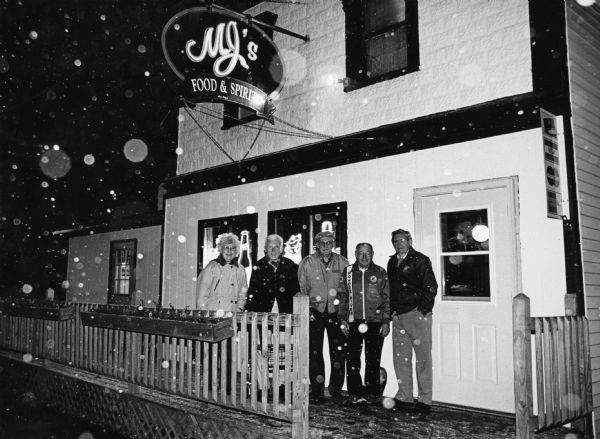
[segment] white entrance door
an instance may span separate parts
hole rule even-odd
[[[517,182],[515,177],[415,190],[415,248],[431,258],[439,287],[433,314],[433,364],[434,370],[433,395],[434,401],[514,413],[512,334],[512,297],[519,292],[520,282],[516,196]]]

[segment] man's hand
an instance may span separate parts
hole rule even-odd
[[[344,335],[348,336],[349,334],[349,326],[348,322],[344,321],[341,321],[340,324],[340,328]]]
[[[389,334],[390,330],[389,323],[382,323],[380,327],[380,332],[379,330],[380,335],[384,338]]]
[[[316,319],[316,318],[312,312],[310,312],[310,316],[309,318],[310,322],[314,322]]]

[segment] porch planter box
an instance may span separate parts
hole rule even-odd
[[[179,337],[208,342],[217,342],[231,337],[235,334],[232,325],[232,318],[197,317],[193,320],[173,320],[165,318],[148,317],[100,312],[81,312],[80,314],[83,325],[145,333],[174,337]]]
[[[2,312],[6,315],[25,317],[48,320],[60,321],[71,320],[74,315],[74,310],[73,306],[50,307],[38,306],[27,306],[19,305],[15,306],[5,305]]]

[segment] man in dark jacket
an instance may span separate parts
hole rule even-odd
[[[384,339],[389,333],[390,310],[388,277],[385,270],[372,262],[373,254],[372,244],[366,243],[360,243],[355,248],[356,263],[343,269],[342,276],[345,285],[340,295],[339,317],[341,321],[342,330],[348,337],[347,368],[347,384],[348,392],[353,398],[353,402],[377,402],[381,396],[380,379],[380,365],[381,353]],[[363,348],[363,339],[365,346],[365,383],[364,388],[360,373],[361,367],[361,356]]]
[[[264,249],[266,255],[257,262],[251,277],[247,297],[245,311],[289,313],[293,313],[293,298],[300,290],[297,274],[298,266],[291,260],[282,256],[283,246],[283,240],[281,236],[275,234],[267,236]]]
[[[395,400],[397,409],[428,413],[431,407],[432,397],[432,311],[438,286],[428,257],[412,248],[412,237],[408,231],[399,229],[392,232],[392,243],[396,252],[389,260],[387,270],[390,283],[390,302],[393,325],[393,355],[394,367],[399,386]],[[418,402],[414,403],[413,395],[412,364],[413,349],[416,357],[416,374],[419,394]]]

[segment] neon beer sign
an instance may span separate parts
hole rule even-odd
[[[194,102],[218,101],[234,103],[255,111],[259,117],[269,118],[274,109],[270,98],[283,87],[283,66],[278,49],[261,28],[240,20],[224,11],[209,11],[204,7],[196,7],[179,12],[165,25],[162,35],[162,46],[165,57],[172,70],[183,82],[183,95]]]

